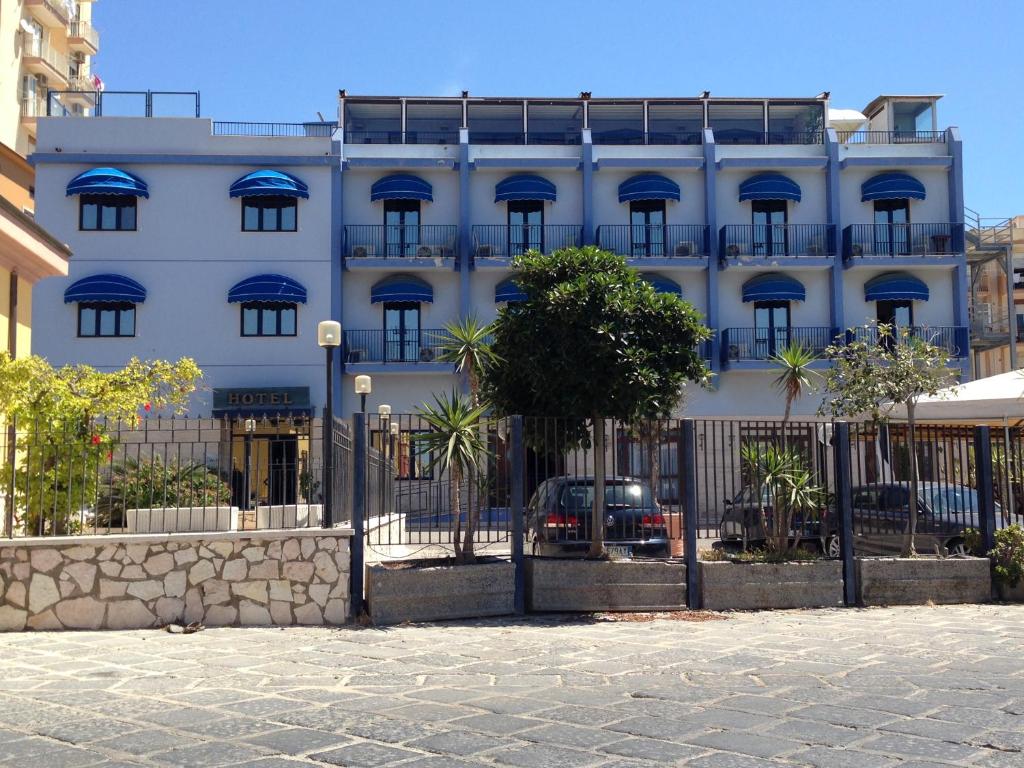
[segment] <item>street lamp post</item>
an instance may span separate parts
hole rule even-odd
[[[360,396],[360,412],[365,414],[366,408],[366,398],[372,391],[372,378],[368,375],[359,375],[355,377],[354,384],[355,393]]]
[[[388,424],[392,410],[390,404],[380,404],[378,407],[379,427],[381,439],[380,444],[380,451],[378,487],[378,496],[381,500],[381,514],[386,514],[389,510],[384,509],[387,505],[385,499],[390,495],[385,493],[385,486],[386,472],[385,465],[387,457],[386,454],[386,441],[390,433]]]
[[[322,476],[324,488],[323,499],[322,526],[330,529],[333,525],[333,381],[334,351],[341,343],[341,326],[339,322],[329,320],[318,323],[317,336],[318,344],[326,350],[326,392],[324,412],[324,422],[322,427],[323,457],[324,462]]]

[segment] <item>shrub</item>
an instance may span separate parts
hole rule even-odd
[[[166,462],[158,454],[152,458],[138,460],[129,458],[111,468],[109,480],[101,490],[96,507],[97,526],[120,527],[124,525],[124,513],[128,509],[175,507],[214,507],[231,503],[231,488],[217,474],[201,464],[193,463]]]
[[[995,532],[995,547],[987,553],[993,564],[993,577],[998,587],[1003,588],[1014,588],[1024,580],[1024,529],[1018,523]]]

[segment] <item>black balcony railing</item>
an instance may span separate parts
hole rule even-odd
[[[702,143],[702,131],[698,130],[690,131],[654,131],[646,133],[641,130],[623,129],[614,129],[610,130],[592,130],[592,143],[596,145],[698,145]]]
[[[526,144],[526,133],[522,131],[496,131],[476,130],[469,128],[469,143],[474,144],[497,145],[522,145]]]
[[[771,225],[728,225],[721,227],[719,234],[720,256],[725,259],[770,259],[780,257],[830,257],[836,254],[834,226],[825,224],[775,224]]]
[[[924,143],[945,143],[946,139],[945,132],[941,131],[888,131],[857,130],[853,131],[837,131],[837,138],[840,143],[847,144],[901,144]]]
[[[964,228],[962,224],[942,223],[904,224],[898,223],[885,224],[856,224],[845,227],[843,231],[843,258],[886,258],[904,256],[952,255],[963,252],[964,240]]]
[[[601,248],[629,258],[682,258],[706,256],[709,252],[709,228],[704,225],[602,225],[597,228],[597,245]]]
[[[344,229],[344,253],[347,258],[454,258],[457,250],[458,227],[454,225],[346,225]]]
[[[344,133],[344,139],[346,144],[403,144],[402,130],[380,131],[372,131],[346,130]]]
[[[969,350],[969,329],[965,327],[943,326],[914,326],[909,329],[909,337],[923,340],[935,346],[946,349],[954,359],[966,358]],[[864,341],[870,343],[877,343],[879,336],[877,328],[872,326],[856,328],[846,332],[847,344],[851,341]],[[900,330],[896,328],[894,337],[890,339],[890,343],[897,343],[900,336]]]
[[[331,137],[337,128],[337,123],[329,122],[287,123],[243,122],[215,121],[213,125],[213,135],[251,136],[256,137]]]
[[[472,230],[474,256],[478,258],[495,257],[512,257],[521,255],[528,250],[535,250],[546,253],[568,247],[578,247],[582,242],[582,226],[574,225],[527,225],[519,226],[497,225],[473,225]]]
[[[763,132],[740,129],[720,129],[714,131],[714,137],[716,144],[725,145],[815,145],[824,143],[824,131],[775,131]]]
[[[727,328],[722,330],[722,344],[721,351],[723,363],[731,361],[763,361],[768,360],[791,344],[798,344],[820,356],[839,334],[837,330],[827,327],[784,327],[782,328]]]
[[[427,363],[436,362],[442,356],[444,345],[451,337],[445,329],[375,330],[345,330],[344,335],[344,359],[346,363]]]

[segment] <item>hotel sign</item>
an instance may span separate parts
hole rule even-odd
[[[267,387],[265,388],[214,388],[213,393],[213,409],[220,411],[261,409],[272,413],[276,409],[309,409],[310,405],[309,387]]]

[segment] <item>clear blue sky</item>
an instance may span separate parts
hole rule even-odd
[[[690,96],[706,89],[719,96],[811,96],[831,90],[833,107],[861,108],[880,93],[940,93],[939,126],[959,125],[965,145],[966,203],[989,217],[1024,214],[1024,167],[1020,152],[1024,124],[1020,104],[1023,69],[1019,35],[1024,26],[1024,3],[1014,0],[932,0],[926,3],[891,0],[743,1],[691,2],[687,0],[461,0],[457,2],[408,0],[104,0],[94,6],[95,22],[103,37],[94,68],[110,90],[200,90],[203,115],[223,120],[297,121],[336,116],[336,91],[378,95],[452,95],[465,88],[475,95],[572,96],[589,89],[596,96]]]

